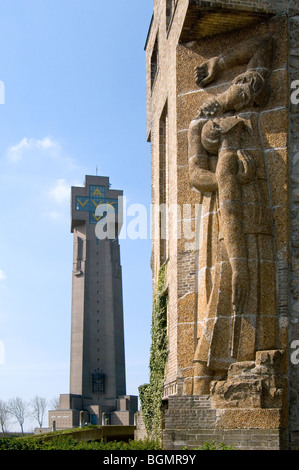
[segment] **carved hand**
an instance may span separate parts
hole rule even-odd
[[[239,160],[242,162],[243,166],[243,171],[242,171],[237,174],[237,178],[240,185],[248,183],[252,181],[256,171],[256,163],[254,159],[250,154],[248,151],[240,150],[237,153]]]
[[[217,115],[220,109],[220,104],[218,100],[216,98],[212,97],[207,100],[202,106],[199,110],[199,117],[202,118],[209,118],[214,116]]]
[[[195,74],[194,72],[195,80],[196,84],[200,87],[204,87],[205,86],[214,80],[217,76],[220,68],[219,59],[218,57],[214,57],[204,62],[203,62],[201,66],[195,68]]]

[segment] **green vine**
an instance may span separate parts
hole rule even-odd
[[[151,331],[152,340],[149,365],[150,373],[150,383],[139,387],[139,395],[144,423],[149,438],[156,441],[162,442],[162,420],[161,409],[163,393],[165,369],[167,357],[167,296],[165,293],[165,279],[166,267],[164,264],[159,270],[157,287],[153,305],[152,332]]]

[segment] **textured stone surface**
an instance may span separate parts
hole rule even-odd
[[[279,409],[261,409],[255,410],[251,409],[229,410],[213,410],[208,396],[197,397],[193,396],[170,397],[168,401],[168,408],[165,414],[165,427],[163,435],[163,442],[165,450],[181,450],[184,445],[191,449],[199,447],[208,441],[213,440],[218,444],[222,442],[226,445],[233,445],[236,449],[245,450],[276,450],[288,448],[286,433],[279,430],[281,422],[281,414]],[[294,435],[294,447],[298,441]]]
[[[147,438],[147,432],[144,423],[142,413],[142,411],[139,411],[139,412],[135,414],[135,422],[136,428],[134,434],[134,439],[137,440],[146,440]]]
[[[262,349],[287,350],[290,339],[299,339],[299,273],[299,193],[297,187],[299,180],[298,105],[289,106],[290,97],[289,82],[298,79],[299,1],[206,1],[178,0],[166,30],[165,2],[154,0],[154,16],[146,46],[147,60],[147,134],[152,146],[152,202],[157,203],[164,189],[160,187],[161,140],[160,123],[167,110],[168,128],[165,164],[167,168],[167,192],[170,204],[201,204],[203,200],[200,191],[190,185],[188,162],[188,131],[190,123],[209,100],[227,92],[233,80],[246,70],[246,63],[236,63],[204,87],[199,87],[195,81],[194,68],[206,61],[240,45],[250,39],[271,35],[277,43],[271,67],[270,92],[267,102],[260,108],[248,106],[241,117],[251,120],[253,135],[242,133],[242,145],[257,163],[255,173],[262,196],[263,208],[258,214],[251,213],[254,202],[254,192],[250,184],[242,188],[248,205],[245,213],[246,225],[255,224],[257,219],[273,229],[274,239],[270,233],[265,236],[247,235],[248,260],[251,283],[261,287],[262,298],[251,294],[249,302],[251,312],[243,321],[243,348],[253,354],[243,356],[242,360],[255,360],[255,331],[259,331],[257,338],[263,345]],[[210,288],[215,269],[227,271],[219,287],[223,297],[218,303],[220,315],[217,327],[226,336],[230,336],[231,320],[227,301],[232,295],[230,266],[226,259],[215,265],[217,240],[210,217],[217,211],[211,192],[201,211],[201,219],[196,219],[197,212],[192,208],[190,215],[179,219],[180,224],[187,219],[193,229],[199,227],[197,240],[185,236],[167,241],[168,326],[169,351],[165,381],[165,399],[175,399],[174,393],[185,393],[182,397],[188,401],[194,390],[191,376],[202,374],[206,371],[193,361],[196,341],[202,327],[201,312],[205,314],[206,293]],[[283,402],[281,409],[252,409],[249,422],[262,426],[264,413],[266,430],[236,430],[240,439],[240,448],[258,448],[261,435],[265,448],[280,448],[284,440],[279,429],[271,429],[271,418],[274,426],[285,427],[288,404]],[[299,429],[298,399],[299,381],[298,367],[289,363],[289,355],[285,354],[284,377],[290,367],[290,429]],[[221,429],[188,431],[189,424],[186,416],[185,429],[176,430],[174,435],[166,426],[165,438],[171,447],[172,436],[174,444],[195,442],[201,436],[220,435]],[[150,80],[150,62],[157,37],[159,42],[159,65],[154,84]],[[152,263],[154,284],[161,261],[161,245],[158,238],[153,243]],[[224,353],[223,343],[216,341],[213,346],[218,355]],[[197,250],[204,233],[209,233],[203,250]],[[219,34],[206,36],[208,23]],[[227,427],[232,425],[233,412],[227,411]],[[227,27],[238,30],[225,32],[228,20],[232,23]],[[254,320],[257,311],[261,312],[256,325]],[[169,219],[170,232],[174,227],[174,222]],[[289,323],[289,305],[290,299],[292,308]],[[210,164],[217,168],[212,156]],[[293,271],[289,282],[290,265]],[[290,228],[289,215],[293,218]],[[234,20],[239,17],[240,25]],[[218,15],[211,15],[213,9]]]
[[[264,409],[258,408],[254,410],[250,408],[251,409],[225,410],[217,410],[217,419],[216,428],[225,429],[279,429],[283,428],[282,415],[281,410],[277,409]]]
[[[194,117],[189,126],[188,141],[190,185],[203,194],[203,207],[214,204],[213,209],[208,212],[208,225],[206,229],[202,226],[200,243],[201,263],[198,270],[210,270],[209,282],[198,281],[198,291],[205,290],[205,298],[198,303],[197,315],[198,327],[198,341],[194,360],[205,364],[205,372],[195,376],[194,393],[208,390],[204,380],[210,381],[213,374],[208,371],[225,371],[234,360],[246,361],[255,359],[255,351],[277,348],[278,325],[276,296],[277,292],[275,266],[276,259],[274,234],[276,228],[280,228],[276,248],[281,251],[288,239],[287,224],[279,226],[282,217],[278,215],[283,206],[276,207],[271,220],[273,202],[266,156],[269,148],[286,149],[288,136],[287,110],[283,107],[259,113],[269,103],[273,81],[270,86],[276,39],[270,34],[262,34],[239,43],[238,49],[231,47],[202,61],[195,69],[195,81],[200,89],[215,84],[222,74],[242,64],[245,68],[235,73],[225,90],[216,85],[217,92],[204,97],[198,109],[193,102]],[[277,173],[284,181],[275,202],[287,201],[287,184],[286,161],[281,169],[278,158],[271,160],[271,178],[276,179]],[[202,220],[207,216],[203,211]]]
[[[228,47],[234,41],[233,37],[229,40],[228,36],[217,36],[217,39],[209,38],[200,46],[195,42],[178,47],[178,112],[177,116],[178,128],[178,157],[182,163],[186,162],[186,147],[188,120],[192,119],[191,110],[199,109],[202,102],[206,99],[207,93],[214,96],[225,91],[229,82],[236,74],[242,72],[242,68],[237,66],[233,71],[226,71],[223,80],[227,85],[221,85],[220,81],[216,79],[215,83],[208,87],[207,91],[196,89],[192,71],[196,64],[200,63],[201,49],[203,58],[207,57],[207,46],[211,52],[211,56]],[[288,242],[288,214],[286,210],[288,201],[287,192],[288,170],[287,148],[268,149],[267,141],[262,143],[258,134],[253,144],[262,150],[251,150],[252,155],[259,162],[256,174],[260,180],[260,184],[269,177],[274,220],[277,227],[276,231],[278,251],[278,257],[287,262],[288,258],[287,246]],[[284,41],[280,35],[274,61],[271,88],[272,92],[269,100],[259,117],[256,113],[250,115],[254,128],[259,128],[261,119],[265,115],[274,107],[287,108],[287,92],[285,86],[283,94],[276,90],[276,85],[279,81],[278,75],[287,77],[287,36]],[[256,34],[264,34],[270,31],[274,36],[285,27],[285,20],[273,19],[269,24],[256,27]],[[282,286],[285,285],[285,271],[280,270],[279,281],[279,292],[283,292]],[[246,40],[246,30],[237,32],[242,40]],[[200,199],[197,193],[192,192],[192,203]],[[178,198],[182,193],[182,198],[190,195],[184,190],[181,194],[179,185],[178,190]],[[202,270],[198,272],[198,279],[204,275],[206,280],[208,267],[205,274]],[[248,148],[252,147],[252,137],[245,142]],[[268,131],[269,138],[276,139],[277,135],[276,129],[273,135]],[[208,218],[203,218],[202,223],[203,233],[207,230],[203,228]],[[186,189],[185,180],[182,172],[180,179]],[[202,259],[202,253],[200,253],[199,265],[205,266]],[[271,303],[267,302],[265,306],[271,313]],[[284,186],[277,185],[277,175],[282,182]],[[185,243],[181,240],[179,245],[182,250]],[[283,308],[284,300],[282,295],[282,301],[278,308]],[[251,196],[249,192],[246,196],[248,201]],[[249,223],[252,223],[252,217],[248,217]],[[212,253],[209,244],[206,248]],[[182,278],[178,278],[180,283],[184,282]],[[201,291],[198,292],[199,298],[202,296]],[[264,320],[265,327],[268,320]],[[191,73],[186,73],[187,68]],[[268,265],[263,262],[264,267]],[[190,259],[190,252],[187,258]],[[233,36],[237,38],[237,33]]]
[[[258,409],[282,409],[284,400],[285,386],[284,361],[282,351],[265,351],[257,353],[256,361],[251,361],[235,363],[230,366],[226,380],[212,382],[211,391],[212,407],[216,409]],[[222,419],[222,423],[226,422]]]

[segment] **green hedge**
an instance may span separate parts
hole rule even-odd
[[[7,450],[11,450],[15,451],[22,450],[86,450],[126,450],[130,451],[139,450],[162,450],[157,442],[148,441],[130,441],[128,442],[116,441],[105,443],[103,441],[97,442],[80,442],[70,438],[66,438],[54,437],[49,440],[41,437],[27,437],[23,438],[4,438],[0,439],[0,451]]]
[[[10,450],[17,451],[48,450],[52,451],[61,450],[104,450],[108,451],[119,450],[125,451],[150,450],[163,450],[160,445],[160,443],[148,440],[144,441],[134,441],[132,440],[128,442],[116,441],[105,443],[103,441],[99,442],[80,442],[70,438],[62,438],[58,436],[50,439],[32,436],[31,437],[17,438],[0,438],[0,451]],[[235,446],[227,446],[223,443],[217,444],[213,441],[207,441],[205,444],[198,448],[192,449],[193,450],[235,450]],[[183,447],[182,450],[187,450],[187,447]]]

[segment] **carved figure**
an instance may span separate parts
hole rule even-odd
[[[196,119],[191,122],[189,130],[189,172],[191,185],[203,194],[203,205],[199,254],[199,276],[197,312],[198,340],[194,360],[193,394],[208,394],[211,381],[224,378],[232,362],[254,361],[256,352],[277,348],[276,288],[275,279],[274,244],[268,188],[263,152],[258,129],[248,112],[254,107],[259,107],[267,102],[270,92],[270,80],[274,49],[274,40],[269,36],[247,41],[238,48],[208,60],[195,70],[195,81],[200,86],[205,86],[213,81],[227,68],[247,63],[246,71],[235,78],[227,91],[209,99],[201,106]]]
[[[215,80],[225,70],[237,65],[247,64],[246,72],[239,75],[234,79],[229,89],[215,98],[208,100],[201,108],[199,112],[199,117],[212,117],[217,114],[224,113],[231,111],[240,111],[252,106],[263,106],[268,100],[270,92],[270,85],[269,81],[271,75],[275,44],[273,38],[269,35],[259,38],[250,40],[227,52],[218,57],[214,57],[206,61],[200,66],[195,69],[195,80],[198,86],[205,86]]]

